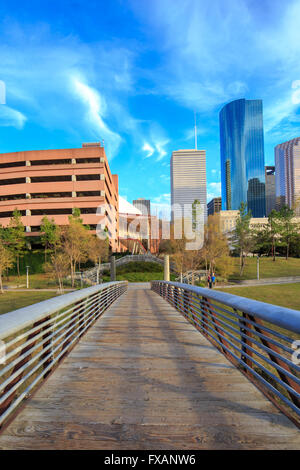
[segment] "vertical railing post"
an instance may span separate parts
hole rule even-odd
[[[116,266],[115,257],[113,256],[111,256],[110,261],[110,280],[113,281],[111,282],[116,281]]]
[[[252,342],[251,341],[252,333],[245,328],[247,325],[247,316],[248,315],[243,312],[242,311],[242,316],[239,320],[240,325],[241,339],[242,344],[241,351],[241,359],[247,366],[252,367],[253,364],[251,360],[248,356],[251,356],[252,358],[252,354],[253,354],[251,350],[249,350],[248,346],[251,346]],[[244,367],[245,374],[249,373],[247,367]],[[237,309],[233,309],[236,314],[238,315]],[[246,354],[248,355],[247,357]]]
[[[164,280],[166,281],[170,281],[170,268],[169,255],[165,255],[164,258]]]

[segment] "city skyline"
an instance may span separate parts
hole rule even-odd
[[[60,5],[56,0],[47,6],[33,0],[31,9],[24,12],[22,2],[4,0],[0,5],[2,41],[0,48],[0,80],[6,84],[6,103],[0,105],[0,152],[79,147],[82,141],[103,141],[113,173],[120,174],[120,194],[130,201],[142,196],[150,200],[154,209],[170,201],[169,159],[173,150],[194,147],[194,111],[197,113],[198,148],[207,150],[207,201],[220,195],[220,158],[218,113],[225,104],[239,98],[262,99],[264,104],[265,146],[265,165],[274,165],[274,146],[298,136],[300,67],[298,57],[300,5],[296,2],[264,2],[263,8],[259,2],[244,1],[226,6],[220,1],[206,3],[192,0],[179,2],[175,11],[170,0],[146,2],[92,2]],[[166,22],[166,11],[171,19]],[[101,17],[101,29],[98,21]]]

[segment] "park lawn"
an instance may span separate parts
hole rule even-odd
[[[56,279],[52,276],[46,273],[39,273],[35,274],[30,274],[29,279],[29,288],[37,289],[42,288],[53,288],[57,287],[57,283]],[[26,274],[21,274],[20,277],[16,275],[10,275],[8,279],[4,276],[3,279],[3,285],[6,286],[12,287],[26,288]]]
[[[37,289],[58,288],[58,283],[55,277],[48,273],[38,273],[29,275],[29,288],[33,289]],[[3,280],[3,285],[6,286],[23,289],[26,288],[26,275],[22,274],[20,277],[13,275],[9,275],[9,281],[4,275]],[[71,279],[64,279],[64,288],[71,287]],[[80,287],[80,280],[75,280],[75,287]]]
[[[260,257],[259,264],[260,278],[280,277],[293,276],[300,276],[300,258],[290,258],[287,260],[284,258],[276,258],[276,261],[274,262],[271,257]],[[239,274],[239,258],[234,258],[234,262],[235,268],[234,272],[229,276],[229,280],[232,279],[242,279],[246,280],[251,279],[257,279],[257,257],[246,257],[246,264],[242,278]]]
[[[232,294],[276,305],[297,310],[300,310],[300,283],[289,284],[267,285],[244,287],[222,288],[218,290]]]
[[[57,292],[20,292],[12,291],[14,292],[9,291],[8,293],[7,290],[4,294],[0,294],[0,314],[6,313],[29,305],[34,304],[53,297],[57,296]]]

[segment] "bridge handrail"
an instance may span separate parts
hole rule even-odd
[[[188,291],[197,293],[201,295],[220,302],[230,307],[242,310],[246,313],[253,315],[261,319],[293,332],[300,334],[300,311],[287,308],[239,296],[202,287],[187,285],[187,284],[168,281],[152,281],[168,284],[182,288]]]
[[[163,281],[151,281],[151,288],[171,304],[237,367],[279,408],[286,414],[299,426],[300,420],[300,311],[290,309],[210,289],[175,282]]]
[[[46,377],[75,344],[100,315],[127,289],[127,281],[117,281],[98,285],[56,297],[4,314],[0,316],[0,427],[7,418],[28,395],[31,390]]]

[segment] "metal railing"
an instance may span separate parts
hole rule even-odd
[[[33,388],[46,378],[56,365],[67,355],[70,350],[92,324],[127,288],[127,281],[112,282],[87,288],[50,299],[39,303],[4,314],[0,316],[0,344],[1,348],[0,361],[0,427],[24,399],[28,397]]]
[[[162,281],[154,281],[150,284],[152,289],[170,303],[237,367],[282,411],[299,426],[300,420],[300,312],[218,291],[178,283]]]

